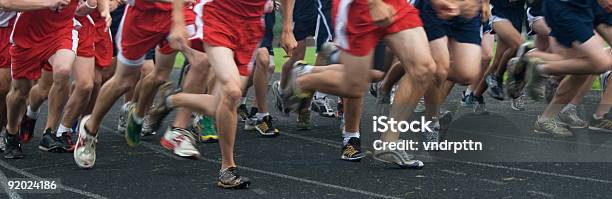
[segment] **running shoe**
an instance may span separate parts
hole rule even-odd
[[[377,110],[379,115],[385,115],[389,114],[389,111],[391,104],[392,101],[390,93],[386,92],[383,92],[383,91],[379,89],[378,94],[376,100]]]
[[[554,119],[544,119],[539,116],[535,123],[534,132],[534,133],[539,134],[547,134],[560,137],[568,137],[573,136],[573,133],[568,130],[567,128],[560,124],[558,120]]]
[[[522,66],[518,66],[519,62],[520,62],[519,58],[516,58],[516,57],[509,60],[507,69],[508,75],[508,82],[506,87],[506,91],[509,97],[513,99],[518,98],[522,93],[522,92],[524,85],[524,69],[518,69]]]
[[[334,100],[327,98],[327,96],[322,98],[318,98],[314,97],[311,103],[310,108],[312,111],[319,113],[320,116],[325,117],[335,117],[335,112],[332,107],[330,103]]]
[[[0,127],[0,153],[3,153],[5,151],[6,145],[5,141],[4,141],[6,137],[6,130],[4,130],[4,129]]]
[[[571,128],[579,129],[582,128],[587,128],[589,125],[589,123],[585,121],[578,116],[577,109],[573,107],[566,110],[562,110],[558,115],[561,122],[564,123]]]
[[[33,132],[34,132],[37,119],[28,117],[27,114],[24,113],[19,127],[20,129],[19,137],[23,143],[28,143],[31,139],[33,136]]]
[[[176,155],[180,157],[192,159],[197,159],[201,156],[197,148],[195,148],[195,139],[193,133],[186,129],[174,127],[169,127],[160,141],[161,145],[165,148],[171,151]]]
[[[306,74],[307,72],[306,68],[311,66],[307,65],[304,61],[298,61],[293,65],[293,69],[289,77],[288,83],[285,89],[283,89],[283,97],[282,101],[285,103],[285,107],[287,107],[291,110],[299,111],[306,106],[304,105],[310,105],[306,103],[312,96],[312,92],[304,92],[299,89],[297,83],[297,78],[301,76]]]
[[[283,99],[282,93],[282,89],[280,85],[280,81],[274,81],[271,88],[272,94],[274,97],[274,103],[275,107],[278,112],[278,113],[288,116],[290,112],[290,109],[286,108]]]
[[[64,143],[61,142],[60,139],[56,136],[56,132],[49,128],[50,129],[46,129],[41,139],[40,143],[38,147],[41,150],[49,152],[57,153],[61,153],[65,152]]]
[[[296,125],[298,130],[310,130],[311,123],[311,119],[310,114],[311,116],[310,110],[306,109],[302,109],[299,113],[297,119],[297,125]]]
[[[338,56],[336,56],[339,51],[335,43],[330,42],[326,42],[322,44],[320,48],[317,56],[323,56],[323,63],[320,64],[323,65],[327,65],[340,63],[339,62]]]
[[[197,114],[193,122],[193,130],[194,128],[196,134],[200,135],[200,141],[206,143],[211,143],[218,142],[218,136],[215,124],[215,122],[214,118]]]
[[[439,121],[435,121],[430,123],[429,128],[433,131],[426,132],[422,132],[422,143],[436,143],[440,142],[440,125]]]
[[[128,112],[134,105],[134,103],[130,102],[126,102],[121,108],[120,114],[119,116],[117,129],[121,134],[125,133],[127,126],[127,120]]]
[[[135,111],[135,107],[132,107],[128,114],[127,128],[124,137],[129,147],[135,147],[140,144],[142,129],[142,127],[143,121],[136,121],[135,116],[136,112]]]
[[[460,102],[461,106],[466,107],[473,107],[476,102],[473,96],[469,94],[466,94],[466,91],[463,91],[462,93],[462,97]]]
[[[182,92],[182,89],[174,89],[172,82],[168,81],[159,87],[156,99],[160,100],[155,103],[153,107],[148,112],[150,124],[150,128],[152,132],[159,130],[165,117],[174,109],[168,106],[167,102],[167,98],[172,95]]]
[[[155,135],[157,133],[152,128],[151,120],[149,114],[146,114],[143,120],[142,131],[141,136],[143,137]]]
[[[544,85],[546,78],[538,71],[539,65],[543,63],[542,59],[536,58],[530,58],[527,60],[528,66],[527,64],[528,71],[527,75],[529,80],[528,81],[525,87],[527,92],[527,96],[536,101],[541,101],[545,94],[544,88]]]
[[[237,107],[237,112],[240,119],[243,122],[247,121],[248,118],[249,120],[249,113],[246,104],[240,104],[238,108]]]
[[[77,139],[72,137],[75,137],[72,132],[64,132],[60,138],[59,136],[59,141],[63,146],[65,152],[73,152],[75,147],[75,144],[76,142],[72,140],[76,140]]]
[[[489,88],[487,91],[487,94],[492,97],[503,102],[504,98],[503,83],[501,78],[497,77],[493,74],[488,74],[486,77],[485,81]]]
[[[398,166],[403,169],[407,168],[412,169],[420,169],[424,167],[424,163],[422,161],[413,159],[413,155],[409,155],[403,150],[391,150],[387,149],[385,150],[376,150],[374,153],[373,158],[378,161],[381,162],[385,163],[394,164]]]
[[[5,129],[5,135],[6,135],[2,141],[5,145],[5,149],[3,153],[3,157],[6,159],[19,159],[24,158],[24,155],[21,146],[20,137],[16,135],[10,135]]]
[[[516,98],[513,98],[511,104],[511,108],[516,111],[524,111],[525,109],[525,95],[523,94]]]
[[[519,58],[526,57],[526,54],[531,51],[535,48],[535,43],[532,41],[526,41],[525,43],[521,44],[517,50],[517,52],[516,57]]]
[[[419,100],[419,101],[413,112],[416,113],[424,113],[426,109],[425,102],[424,98],[422,96]]]
[[[600,119],[597,119],[592,116],[590,122],[589,121],[589,126],[588,128],[592,130],[606,132],[612,132],[612,120],[608,119],[611,117],[608,112]]]
[[[246,119],[244,123],[244,130],[247,131],[254,131],[256,130],[255,126],[257,121],[257,118],[255,117],[250,117]]]
[[[79,125],[78,136],[73,155],[76,164],[81,168],[91,168],[94,166],[96,159],[96,155],[97,133],[95,136],[91,135],[89,131],[85,127],[85,125],[90,118],[90,115],[86,115],[88,116],[83,117]]]
[[[272,123],[273,119],[271,115],[266,115],[260,120],[256,119],[255,129],[262,135],[265,136],[276,136],[280,135],[280,131],[276,128],[275,129]]]
[[[453,120],[453,115],[451,111],[441,111],[439,118],[440,129],[439,136],[439,140],[444,140],[445,136],[448,131]]]
[[[471,96],[475,101],[475,103],[473,107],[474,113],[481,113],[479,114],[485,113],[487,112],[486,105],[484,99],[485,98],[481,96],[481,97],[474,96],[473,94],[470,94]]]
[[[341,159],[343,160],[356,162],[361,160],[361,159],[365,157],[361,150],[361,143],[360,138],[355,137],[351,137],[348,141],[346,145],[343,146],[342,150]]]
[[[248,188],[251,183],[249,179],[250,178],[243,177],[238,174],[236,170],[237,170],[236,167],[231,167],[224,169],[220,170],[218,179],[217,186],[226,189],[243,189]]]
[[[379,95],[377,94],[379,89],[382,84],[382,81],[381,81],[374,83],[370,83],[369,89],[369,93],[376,98]]]
[[[561,79],[553,78],[547,78],[547,79],[545,83],[545,93],[544,95],[546,103],[549,104],[552,100],[560,83]]]

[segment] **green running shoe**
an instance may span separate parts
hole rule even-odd
[[[136,121],[134,115],[135,117],[135,108],[133,105],[129,111],[126,132],[124,137],[127,142],[128,146],[133,147],[135,147],[139,145],[142,131],[143,119],[139,120],[141,121]]]
[[[214,118],[206,116],[198,115],[194,118],[193,127],[200,136],[200,141],[206,143],[211,143],[218,142],[218,136],[215,124],[215,122]]]

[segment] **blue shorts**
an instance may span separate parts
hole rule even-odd
[[[419,1],[417,6],[420,12],[420,16],[429,41],[432,41],[446,36],[447,37],[451,38],[460,43],[468,43],[477,45],[481,45],[482,35],[481,27],[482,28],[481,18],[480,14],[474,18],[468,19],[459,16],[449,20],[443,20],[437,17],[436,13],[431,6],[429,0]]]
[[[118,52],[115,41],[118,41],[116,37],[121,22],[124,14],[125,9],[126,5],[122,4],[117,9],[110,13],[112,18],[112,23],[110,28],[111,30],[113,46],[113,57],[116,57]]]
[[[332,41],[334,34],[334,30],[332,25],[331,12],[331,0],[300,0],[296,2],[294,12],[294,24],[293,29],[296,40],[299,41],[306,39],[307,37],[314,36],[316,41],[316,48],[317,52],[323,43]]]
[[[268,49],[269,55],[274,55],[273,46],[272,48],[272,43],[274,39],[274,31],[273,31],[276,19],[275,11],[271,13],[267,13],[264,17],[265,23],[265,32],[264,37],[260,45],[260,49],[264,47]]]
[[[598,4],[596,0],[588,0],[588,6],[580,6],[570,3],[557,0],[546,0],[543,4],[543,10],[544,18],[551,29],[550,35],[554,37],[560,44],[568,48],[572,48],[572,43],[577,41],[581,43],[585,42],[594,36],[594,28],[600,24],[612,24],[612,17]]]
[[[493,5],[492,10],[492,16],[491,20],[493,24],[500,21],[507,20],[511,22],[513,26],[519,33],[522,32],[523,25],[526,19],[526,12],[524,8],[524,0],[523,2],[522,0],[523,4],[518,4],[521,6],[497,6]]]

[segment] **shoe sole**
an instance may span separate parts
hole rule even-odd
[[[200,141],[204,143],[217,143],[218,141],[218,136],[200,136]]]
[[[245,189],[249,187],[251,183],[250,182],[246,182],[238,185],[226,185],[220,182],[217,182],[217,186],[224,189]]]
[[[22,159],[26,156],[3,156],[4,159]]]
[[[563,138],[567,137],[571,137],[574,135],[569,135],[557,134],[546,132],[545,131],[533,130],[532,132],[537,135],[551,135],[555,137],[559,137]]]
[[[66,151],[67,150],[61,147],[55,147],[49,148],[42,146],[39,145],[38,148],[43,151],[55,153],[65,153]]]
[[[612,130],[605,129],[596,127],[593,127],[589,126],[588,129],[596,131],[599,131],[608,133],[612,133]]]
[[[341,160],[352,162],[360,162],[365,156],[355,157],[351,158],[343,155],[341,156]]]
[[[393,162],[378,158],[378,157],[375,156],[377,155],[373,155],[372,157],[373,159],[383,163],[390,164],[392,164],[398,166],[402,169],[414,169],[419,170],[423,168],[425,166],[420,166],[406,165],[402,165],[395,162]]]

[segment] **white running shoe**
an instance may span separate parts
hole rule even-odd
[[[120,115],[118,119],[117,127],[117,131],[123,134],[126,131],[127,125],[128,112],[134,104],[131,102],[126,102],[121,108]]]
[[[185,129],[173,127],[175,128],[172,128],[169,127],[160,141],[161,145],[165,148],[171,151],[176,155],[180,157],[194,159],[199,159],[200,155],[199,151],[195,147],[195,139],[192,133]]]
[[[76,164],[81,168],[85,168],[86,169],[91,168],[94,166],[96,159],[96,152],[97,134],[94,136],[90,135],[85,128],[85,125],[90,118],[90,115],[86,115],[81,121],[79,125],[78,137],[73,154],[74,159]]]
[[[311,104],[311,110],[319,113],[320,116],[325,117],[335,117],[335,111],[332,107],[331,103],[335,102],[334,101],[326,97],[321,98],[313,97],[313,100]]]

